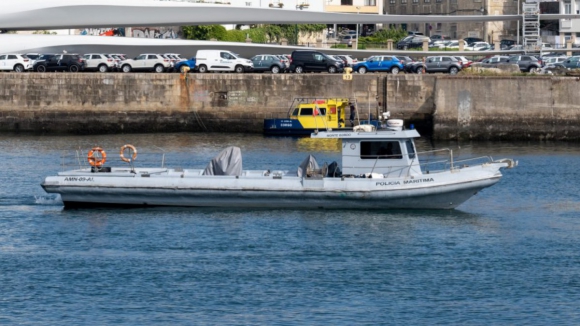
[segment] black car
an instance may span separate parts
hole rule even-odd
[[[335,59],[319,51],[307,50],[297,50],[292,52],[291,57],[290,71],[297,73],[310,72],[318,72],[327,71],[331,73],[343,72],[344,68],[344,64],[342,60]]]
[[[36,61],[33,67],[33,71],[39,72],[56,71],[63,71],[78,72],[84,70],[84,62],[81,56],[77,54],[42,54]]]
[[[405,56],[396,56],[397,60],[398,58],[399,60],[403,66],[403,70],[407,73],[413,73],[415,72],[414,67],[415,62],[411,57]]]
[[[428,41],[426,42],[430,42],[430,38],[422,35],[411,35],[406,37],[402,40],[397,43],[396,47],[401,50],[405,49],[416,48],[422,48],[423,46],[423,41],[426,40]]]
[[[480,38],[474,37],[468,37],[463,39],[465,40],[463,41],[467,42],[468,45],[470,45],[475,42],[483,42],[484,40]]]

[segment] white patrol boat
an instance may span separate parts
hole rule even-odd
[[[312,133],[311,137],[317,139],[338,138],[342,140],[342,167],[335,163],[319,165],[311,154],[294,171],[243,170],[240,149],[236,147],[226,148],[210,162],[205,169],[173,169],[162,166],[155,168],[140,168],[135,166],[137,151],[132,145],[124,145],[121,150],[121,159],[128,163],[128,167],[105,167],[106,153],[100,148],[93,148],[88,154],[88,164],[77,169],[61,172],[56,176],[47,176],[42,185],[46,192],[60,194],[65,206],[171,206],[285,208],[373,209],[452,209],[464,202],[479,191],[498,182],[502,176],[500,168],[513,168],[518,163],[510,159],[494,160],[488,156],[459,162],[454,160],[452,150],[447,149],[422,153],[417,153],[413,139],[420,136],[416,130],[402,130],[402,120],[388,120],[386,128],[377,130],[371,125],[356,126],[352,131],[324,131]],[[428,162],[421,162],[419,155],[436,159]],[[130,156],[123,156],[129,150]]]

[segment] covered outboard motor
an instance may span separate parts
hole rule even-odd
[[[204,170],[203,175],[213,175],[240,176],[242,172],[242,160],[241,151],[239,147],[232,146],[225,149],[211,160]]]
[[[339,167],[337,162],[335,161],[333,161],[328,167],[327,177],[341,177],[342,175],[341,169]]]

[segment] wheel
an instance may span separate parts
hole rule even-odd
[[[69,68],[69,71],[73,73],[79,72],[80,68],[79,70],[79,66],[75,65],[71,65]]]
[[[108,72],[109,69],[108,68],[106,65],[103,64],[98,67],[98,71],[102,73]]]
[[[280,67],[279,67],[275,65],[276,66],[272,66],[271,68],[271,72],[274,74],[278,74],[280,71]]]
[[[538,68],[536,67],[530,67],[528,70],[529,73],[536,73],[538,70]]]
[[[235,72],[238,73],[244,73],[244,67],[240,65],[239,65],[235,67]]]
[[[419,74],[423,74],[425,73],[424,68],[425,67],[419,67],[416,69],[416,73]]]
[[[46,66],[42,65],[39,65],[36,69],[37,72],[42,72],[40,73],[46,72]]]
[[[156,65],[154,68],[154,70],[156,73],[160,73],[164,72],[165,69],[164,69],[163,65],[158,65],[160,64]]]
[[[452,67],[449,69],[449,73],[452,75],[456,75],[458,72],[458,68],[456,67]]]
[[[295,73],[296,73],[300,74],[304,72],[304,71],[302,66],[299,66],[295,67]]]
[[[358,73],[363,74],[364,74],[368,71],[367,70],[365,67],[362,67],[358,68]]]
[[[24,72],[24,68],[23,65],[19,64],[14,67],[14,71],[19,73]]]
[[[337,72],[337,68],[335,66],[331,66],[328,68],[328,72],[332,74],[336,73]]]
[[[207,73],[208,70],[206,65],[200,65],[198,69],[198,72],[201,73]]]
[[[394,75],[398,74],[400,70],[399,69],[398,67],[395,67],[391,68],[391,73]]]
[[[132,69],[130,65],[123,65],[122,67],[122,71],[125,73],[127,73],[131,72]]]

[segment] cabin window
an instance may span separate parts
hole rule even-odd
[[[398,141],[362,141],[360,148],[360,155],[361,159],[402,159],[402,154],[400,145]]]
[[[406,142],[406,146],[409,159],[414,159],[415,157],[415,151],[413,143],[411,140],[407,140]]]
[[[295,108],[292,113],[291,116],[297,116],[299,112],[299,108]]]
[[[300,116],[313,116],[313,112],[314,108],[301,108],[300,111]],[[321,115],[326,115],[326,108],[318,108],[318,114]]]

